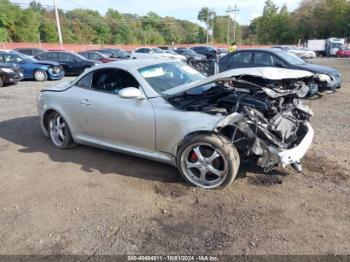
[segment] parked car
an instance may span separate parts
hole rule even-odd
[[[160,46],[157,48],[159,48],[166,51],[167,50],[173,50],[173,51],[177,48],[175,48],[172,46]]]
[[[31,56],[35,56],[48,51],[46,51],[46,50],[38,48],[17,48],[13,49],[13,50],[26,55]]]
[[[53,80],[58,80],[63,78],[65,73],[63,69],[60,64],[55,62],[49,61],[39,61],[29,56],[11,50],[9,51],[0,51],[0,62],[13,65],[17,65],[21,68],[23,75],[23,79],[33,79],[37,81],[44,81],[48,79]]]
[[[114,56],[112,57],[115,58],[122,60],[120,59],[128,59],[130,58],[130,54],[121,49],[113,48],[104,48],[106,49],[101,49],[103,50],[110,51],[114,53],[116,55]]]
[[[177,166],[184,179],[193,185],[205,188],[225,187],[231,184],[236,177],[240,164],[240,157],[258,159],[257,163],[267,172],[280,163],[283,167],[290,165],[300,170],[300,161],[311,145],[314,132],[308,121],[312,111],[298,100],[305,92],[305,85],[300,85],[300,81],[314,77],[311,72],[272,68],[258,68],[232,70],[208,78],[184,63],[169,60],[141,59],[119,61],[109,64],[100,65],[85,73],[73,81],[51,87],[41,91],[38,101],[40,123],[44,134],[49,137],[53,145],[61,149],[71,148],[75,143],[90,145],[123,152]],[[252,75],[259,81],[269,80],[270,84],[260,88],[251,78]],[[286,80],[289,84],[282,89],[276,84]],[[294,77],[295,82],[287,80]]]
[[[98,50],[89,50],[91,51],[98,52],[104,55],[109,58],[111,58],[119,60],[119,55],[113,51],[111,50],[107,50],[102,49]]]
[[[293,46],[274,46],[271,48],[275,48],[283,50],[287,52],[289,52],[298,56],[302,58],[306,58],[307,55],[305,51],[301,48]]]
[[[265,49],[251,49],[239,50],[220,59],[219,64],[219,71],[222,72],[231,69],[236,68],[259,67],[267,67],[265,66],[293,69],[306,70],[315,73],[318,86],[318,91],[335,90],[341,87],[341,75],[336,69],[326,66],[309,63],[295,55],[285,51],[275,48],[269,48]],[[317,90],[313,90],[312,94],[317,91]]]
[[[15,83],[23,79],[23,74],[20,68],[21,67],[19,67],[15,65],[3,63],[0,63],[0,87],[3,87],[4,85],[11,84]]]
[[[204,55],[199,54],[195,52],[191,49],[185,48],[177,48],[179,49],[175,49],[174,51],[179,54],[185,56],[188,64],[193,64],[197,62],[203,61],[207,61],[207,57]]]
[[[89,60],[82,56],[78,54],[71,52],[61,51],[57,51],[55,52],[47,52],[39,55],[35,57],[36,59],[41,60],[45,60],[58,62],[61,66],[62,65],[66,73],[66,75],[80,75],[83,71],[100,63],[99,61]]]
[[[305,53],[303,54],[302,58],[311,59],[312,59],[317,57],[316,52],[313,51],[308,49],[308,48],[303,47],[299,48]]]
[[[339,57],[350,57],[350,47],[342,47],[337,51],[336,56]]]
[[[119,59],[109,57],[99,52],[95,51],[80,51],[82,52],[78,52],[78,54],[84,57],[89,60],[93,60],[98,61],[104,63],[113,62],[118,60]]]
[[[177,53],[173,50],[169,50],[171,49],[168,50],[164,50],[165,53],[171,55],[168,58],[184,62],[188,61],[187,60],[185,56]]]
[[[177,60],[185,62],[186,60],[187,59],[183,56],[174,55],[167,52],[159,48],[143,47],[141,48],[139,48],[133,51],[130,56],[131,59],[161,59],[159,58],[172,59]]]
[[[211,59],[217,59],[218,57],[219,52],[214,48],[210,46],[195,46],[190,48],[192,49],[192,50],[199,54],[205,55],[209,61],[210,58]]]

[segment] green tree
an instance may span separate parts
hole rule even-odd
[[[205,24],[206,28],[206,42],[208,42],[208,33],[210,26],[210,12],[208,7],[202,7],[198,14],[197,19]]]

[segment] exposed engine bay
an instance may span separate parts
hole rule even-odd
[[[217,124],[216,131],[228,137],[238,150],[241,156],[250,157],[256,157],[259,165],[267,172],[280,163],[284,166],[291,164],[299,171],[301,171],[300,159],[289,155],[286,159],[282,159],[281,152],[290,150],[299,145],[311,128],[308,123],[308,119],[313,114],[310,108],[298,99],[307,96],[315,81],[311,76],[300,78],[272,80],[257,76],[243,75],[223,79],[199,86],[175,96],[170,96],[166,99],[177,108],[186,111],[198,111],[210,114],[220,114],[225,117]]]

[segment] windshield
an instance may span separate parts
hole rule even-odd
[[[294,65],[298,65],[305,64],[305,61],[296,55],[295,54],[283,51],[279,51],[281,52],[278,52],[278,55],[289,63],[289,64]]]
[[[182,49],[183,53],[189,55],[194,55],[192,56],[199,55],[197,53],[190,49]]]
[[[17,52],[10,52],[16,55],[17,56],[16,58],[16,62],[18,63],[24,61],[30,62],[34,62],[37,61],[37,60],[31,57],[21,53]]]
[[[85,60],[87,59],[83,56],[79,54],[75,53],[73,53],[73,55],[83,60]]]
[[[216,49],[210,46],[206,46],[207,50],[211,52],[214,51],[216,51]]]
[[[340,43],[332,43],[331,46],[331,48],[339,48],[344,44]]]
[[[141,75],[147,82],[156,92],[161,93],[181,85],[195,81],[204,79],[205,76],[186,64],[180,63],[163,63],[144,67],[138,70]]]
[[[122,57],[127,57],[128,55],[129,54],[124,51],[119,49],[114,49],[111,51],[113,51]]]
[[[165,53],[165,51],[161,50],[163,49],[157,48],[152,48],[152,50],[156,53]]]

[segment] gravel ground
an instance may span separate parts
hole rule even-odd
[[[55,82],[40,83],[27,81],[0,89],[0,254],[184,254],[228,255],[241,254],[350,254],[350,193],[349,189],[350,165],[349,161],[350,145],[350,59],[315,59],[314,62],[333,66],[342,71],[344,84],[340,91],[309,102],[315,113],[312,123],[316,131],[315,142],[303,162],[304,172],[299,174],[290,169],[277,169],[267,176],[255,167],[245,166],[241,168],[239,177],[232,186],[224,190],[203,190],[188,186],[180,177],[175,168],[147,160],[84,146],[65,151],[54,148],[41,133],[36,110],[36,98],[40,89]]]

